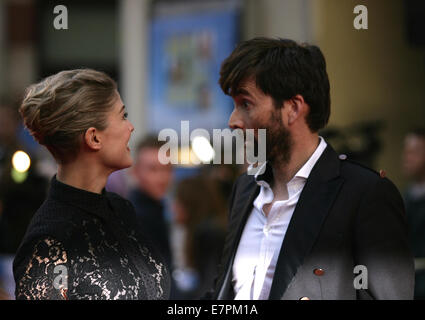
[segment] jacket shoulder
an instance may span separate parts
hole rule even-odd
[[[381,173],[359,162],[349,159],[340,160],[341,166],[340,164],[341,175],[345,177],[356,178],[361,180],[365,180],[376,181],[384,177]]]
[[[396,186],[387,175],[384,170],[377,171],[363,164],[352,160],[346,159],[341,161],[340,172],[342,177],[347,181],[350,181],[361,187],[362,189],[371,191],[373,189],[385,190],[385,192],[393,192],[399,196],[400,192]]]

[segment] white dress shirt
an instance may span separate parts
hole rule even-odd
[[[263,300],[268,299],[280,250],[289,224],[300,195],[310,173],[317,161],[321,156],[327,145],[323,138],[319,136],[320,142],[315,151],[308,160],[302,167],[286,185],[287,189],[288,199],[275,202],[272,207],[267,216],[264,214],[263,206],[273,201],[274,195],[269,183],[261,179],[262,176],[257,174],[255,177],[257,184],[260,185],[260,192],[254,201],[252,210],[245,225],[234,260],[232,282],[236,300]]]

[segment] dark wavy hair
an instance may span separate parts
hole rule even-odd
[[[267,95],[271,96],[276,107],[280,107],[282,103],[298,94],[302,95],[311,110],[306,118],[307,124],[312,132],[316,132],[325,127],[330,117],[330,88],[324,56],[317,46],[305,44],[299,44],[292,40],[259,37],[241,42],[234,50],[229,57],[225,59],[221,66],[219,83],[224,93],[231,96],[236,93],[241,83],[251,77],[255,79],[257,87]]]

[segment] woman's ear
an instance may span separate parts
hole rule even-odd
[[[86,144],[90,149],[95,150],[100,150],[102,146],[100,137],[99,133],[97,129],[93,127],[91,127],[85,131],[84,140]]]

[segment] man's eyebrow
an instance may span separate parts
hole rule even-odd
[[[239,88],[235,91],[235,95],[233,96],[245,95],[250,97],[254,97],[245,89],[243,88]]]

